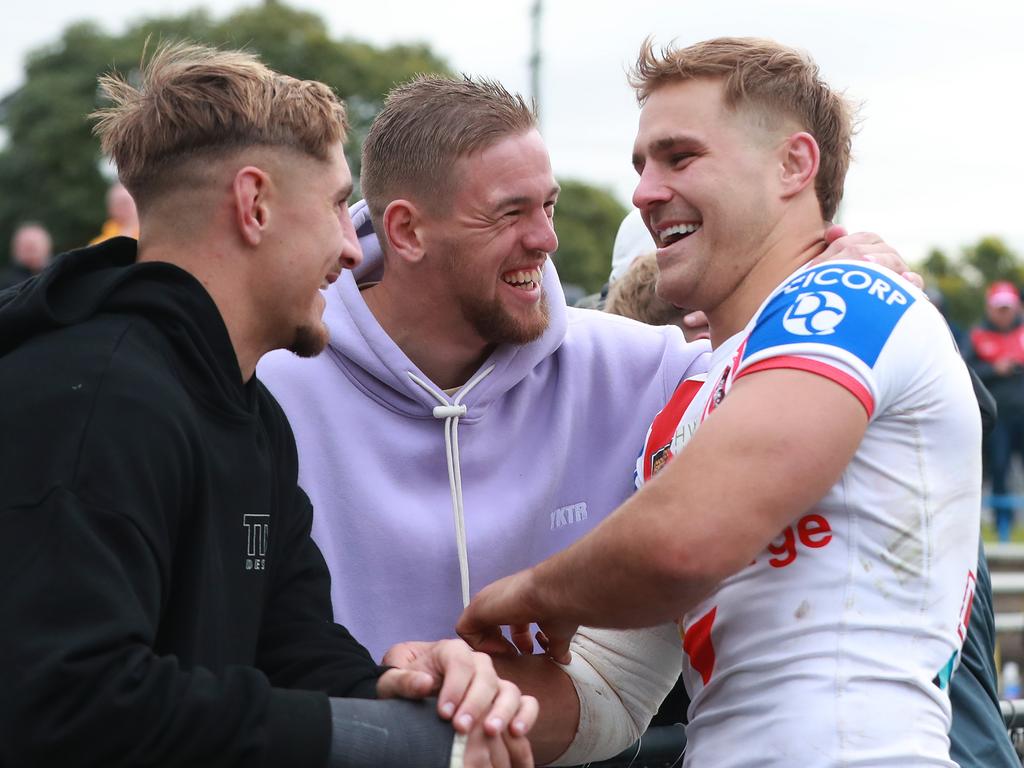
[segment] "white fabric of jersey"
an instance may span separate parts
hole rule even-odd
[[[837,483],[814,507],[790,524],[749,566],[725,580],[713,594],[683,617],[684,677],[691,700],[686,766],[713,768],[760,766],[950,766],[948,732],[952,722],[947,683],[956,666],[969,619],[978,544],[981,478],[979,414],[969,377],[941,316],[915,287],[888,271],[868,263],[831,262],[795,272],[768,298],[745,329],[715,350],[707,380],[690,384],[692,393],[656,419],[637,467],[638,486],[681,450],[709,413],[726,397],[734,379],[768,368],[802,369],[831,379],[855,394],[870,419],[860,447]]]
[[[571,663],[559,666],[573,681],[580,703],[580,720],[576,735],[569,747],[551,766],[569,766],[612,757],[635,742],[646,729],[662,701],[670,691],[679,675],[682,653],[677,625],[670,623],[649,629],[613,630],[581,627],[571,642]]]

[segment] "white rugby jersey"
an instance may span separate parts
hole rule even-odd
[[[864,262],[831,262],[795,272],[768,298],[745,329],[715,350],[707,376],[685,381],[653,424],[637,466],[638,487],[683,447],[710,412],[724,399],[735,378],[770,368],[802,369],[832,379],[858,397],[870,419],[865,436],[838,483],[811,509],[792,521],[751,564],[721,583],[716,592],[680,619],[686,685],[691,697],[686,766],[722,768],[729,766],[950,766],[948,733],[951,722],[948,687],[969,622],[978,544],[981,476],[979,411],[969,377],[941,316],[915,287],[890,272]]]

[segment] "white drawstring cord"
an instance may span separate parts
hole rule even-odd
[[[461,403],[462,398],[466,395],[496,367],[492,364],[481,371],[461,388],[451,403],[431,386],[411,372],[406,374],[425,391],[439,401],[440,405],[433,408],[433,416],[437,419],[445,419],[445,443],[460,571],[463,606],[468,606],[470,598],[470,589],[468,555],[464,516],[461,473],[458,442],[458,428],[459,418],[467,413],[467,407]]]

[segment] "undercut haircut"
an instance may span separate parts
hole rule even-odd
[[[362,146],[361,187],[375,225],[379,231],[384,210],[394,199],[414,199],[434,212],[448,211],[456,181],[454,167],[457,160],[489,147],[506,137],[522,134],[537,127],[536,113],[521,95],[511,93],[495,81],[468,77],[452,78],[433,75],[420,75],[408,83],[398,86],[389,93],[382,110],[374,121]]]
[[[144,53],[136,84],[116,73],[100,77],[100,91],[112,104],[95,112],[94,133],[99,137],[103,151],[115,161],[120,179],[140,207],[167,191],[200,180],[210,162],[248,147],[288,148],[321,161],[327,160],[332,146],[345,140],[348,125],[344,105],[329,87],[320,82],[299,80],[268,69],[253,53],[220,50],[186,43],[160,45],[147,61]]]
[[[725,104],[732,109],[749,108],[759,111],[769,119],[790,118],[815,138],[820,150],[820,164],[815,183],[815,189],[824,220],[832,220],[838,208],[851,155],[851,145],[854,128],[854,109],[843,95],[830,89],[821,77],[818,67],[807,54],[765,39],[724,37],[701,42],[681,49],[670,46],[656,52],[650,37],[643,44],[629,79],[642,107],[653,91],[667,84],[702,78],[718,78],[723,82]]]

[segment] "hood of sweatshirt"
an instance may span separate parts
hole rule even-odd
[[[137,241],[121,237],[61,255],[46,271],[12,289],[0,293],[0,358],[36,336],[88,321],[98,315],[123,315],[144,318],[160,328],[176,352],[176,363],[184,383],[195,397],[218,410],[238,416],[251,412],[252,386],[242,384],[240,369],[225,324],[212,298],[194,276],[174,265],[161,262],[136,263]]]
[[[344,272],[327,291],[324,319],[330,329],[329,353],[365,393],[390,409],[408,416],[431,418],[434,407],[452,400],[418,368],[380,326],[360,295],[360,286],[379,281],[384,270],[384,258],[364,200],[352,207],[352,217],[363,253],[363,260],[357,270]],[[565,299],[554,267],[548,258],[543,267],[543,286],[550,316],[549,326],[539,340],[525,345],[500,344],[456,398],[467,409],[461,420],[468,424],[480,418],[489,406],[526,377],[561,345],[566,333],[567,319]]]

